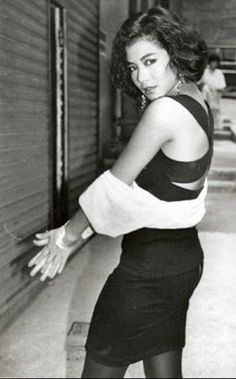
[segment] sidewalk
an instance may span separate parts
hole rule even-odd
[[[222,119],[227,118],[225,119],[229,119],[235,122],[236,124],[236,99],[234,99],[222,98],[221,100],[222,118]]]

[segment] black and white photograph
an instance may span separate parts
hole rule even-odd
[[[0,0],[0,378],[236,378],[236,11],[236,0]]]

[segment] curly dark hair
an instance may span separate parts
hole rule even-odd
[[[205,41],[201,39],[198,33],[190,28],[176,15],[161,7],[150,8],[146,13],[138,13],[126,20],[121,26],[117,33],[113,43],[111,66],[111,74],[113,83],[116,87],[124,90],[129,96],[136,97],[140,96],[140,92],[133,83],[131,79],[130,71],[127,64],[126,51],[126,46],[130,45],[137,39],[145,37],[159,43],[166,50],[170,57],[170,62],[171,66],[176,68],[178,74],[182,74],[187,82],[197,82],[201,78],[207,63],[208,51]]]

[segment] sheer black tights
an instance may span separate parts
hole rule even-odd
[[[90,358],[86,356],[84,368],[81,378],[123,378],[128,367],[129,366],[121,367],[113,367],[105,366],[96,362]]]
[[[143,362],[146,378],[182,378],[182,371],[181,367],[182,355],[182,350],[177,350],[161,354],[145,360]],[[82,378],[123,378],[127,370],[128,366],[120,367],[113,367],[105,366],[96,362],[90,358],[86,357]]]
[[[182,369],[181,365],[182,359],[182,348],[181,350],[171,351],[158,355],[143,361],[146,378],[182,378]]]

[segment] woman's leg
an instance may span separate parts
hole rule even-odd
[[[100,364],[96,362],[92,359],[87,356],[86,357],[83,372],[81,378],[123,378],[128,367],[129,366],[121,367],[111,367]]]
[[[151,358],[147,359],[143,361],[146,378],[182,378],[182,349],[174,351],[170,351]]]

